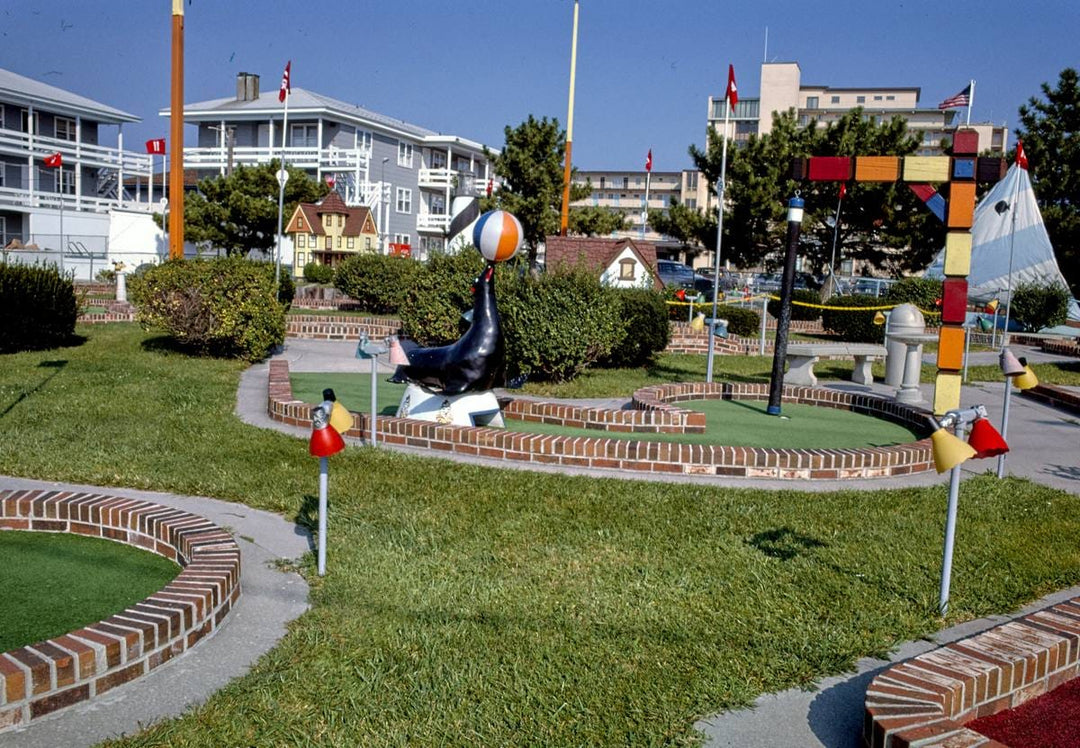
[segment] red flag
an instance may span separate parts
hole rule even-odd
[[[486,188],[486,194],[489,198],[491,196],[493,189],[493,178],[489,178]]]
[[[1022,140],[1018,139],[1015,159],[1015,163],[1021,168],[1027,170],[1028,168],[1028,160],[1023,148]]]
[[[59,151],[53,154],[44,158],[44,164],[48,167],[57,168],[62,166],[62,155]]]
[[[725,95],[726,100],[728,101],[732,111],[734,111],[738,98],[737,87],[734,74],[733,65],[729,64],[729,69],[727,87]]]
[[[325,178],[326,183],[331,190],[334,188],[336,181],[336,176],[333,174],[327,174]]]
[[[846,183],[842,182],[840,187],[839,194],[839,199],[843,199],[846,195]]]
[[[648,152],[646,161],[645,165],[645,169],[647,172],[651,172],[652,166],[652,153],[650,148]]]
[[[279,94],[279,102],[285,102],[286,96],[291,93],[291,84],[290,80],[291,76],[291,60],[288,61],[283,73]]]
[[[146,141],[146,152],[149,154],[161,155],[165,154],[166,141],[165,138],[159,138],[157,139],[151,139]]]

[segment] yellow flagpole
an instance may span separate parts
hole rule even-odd
[[[183,134],[183,0],[172,0],[171,111],[170,109],[171,141],[169,191],[169,259],[183,259],[184,248]]]
[[[579,7],[578,0],[575,0],[573,22],[571,58],[569,96],[565,158],[563,192],[560,222],[560,235],[567,235],[570,192],[572,141],[573,135],[574,100],[576,69],[576,50],[577,44]]]

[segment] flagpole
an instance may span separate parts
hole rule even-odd
[[[642,220],[641,237],[644,241],[646,234],[647,218],[648,204],[650,191],[651,173],[651,167],[647,172],[646,183],[645,202],[642,214]]]
[[[288,177],[285,165],[285,154],[287,130],[288,103],[291,92],[291,70],[290,72],[290,80],[285,94],[282,133],[282,141],[278,179],[279,185],[278,216],[277,241],[275,267],[275,298],[279,297],[280,281],[281,253],[283,221],[283,208],[285,185]]]
[[[708,325],[708,345],[706,383],[713,382],[714,341],[714,328],[717,315],[720,286],[719,282],[721,262],[722,229],[723,223],[727,149],[730,120],[731,106],[728,102],[728,92],[725,96],[725,116],[722,149],[722,163],[720,179],[717,186],[718,206],[718,218],[717,243],[714,261],[714,275],[712,313],[713,324]]]
[[[182,259],[184,254],[183,136],[183,39],[184,21],[183,0],[172,0],[172,65],[170,122],[172,144],[170,186],[171,203],[169,214],[169,232],[170,238],[169,259]]]
[[[975,80],[971,79],[969,86],[969,93],[966,120],[966,126],[970,126],[970,118],[974,100],[975,84]]]
[[[571,172],[571,160],[573,129],[575,82],[576,74],[576,54],[578,30],[579,7],[578,0],[575,0],[573,20],[569,94],[563,189],[560,220],[560,236],[567,236]]]

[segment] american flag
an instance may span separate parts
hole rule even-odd
[[[971,83],[956,94],[947,98],[938,105],[939,110],[966,107],[970,105]]]

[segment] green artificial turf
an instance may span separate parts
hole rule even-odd
[[[0,608],[0,652],[52,638],[106,618],[142,600],[168,584],[181,571],[177,564],[147,551],[103,539],[56,533],[0,531],[0,587],[4,592],[4,601]]]
[[[297,566],[311,584],[311,607],[250,671],[186,714],[109,745],[130,746],[312,745],[401,746],[545,745],[683,745],[694,742],[693,722],[703,715],[750,704],[759,694],[804,686],[848,670],[859,657],[884,654],[901,641],[928,636],[944,624],[1011,610],[1042,594],[1080,582],[1078,497],[1023,480],[977,477],[962,483],[948,620],[936,616],[947,483],[924,488],[816,493],[682,483],[652,483],[503,470],[351,446],[331,459],[328,574],[318,577],[310,553]],[[314,528],[318,469],[303,439],[244,424],[233,414],[241,363],[181,356],[131,323],[77,328],[88,340],[81,347],[0,356],[0,426],[20,438],[0,440],[0,474],[211,495],[274,511]]]
[[[369,413],[371,409],[371,383],[370,364],[365,364],[358,373],[327,373],[291,372],[290,377],[294,398],[313,404],[321,402],[323,389],[330,387],[334,390],[337,401],[353,412]],[[395,415],[406,387],[404,384],[394,384],[386,381],[388,374],[378,373],[376,379],[377,408],[380,415]]]

